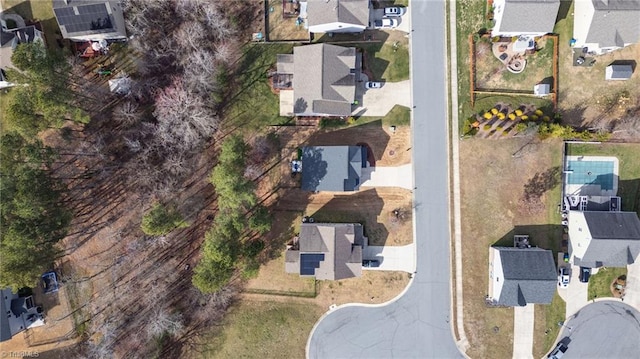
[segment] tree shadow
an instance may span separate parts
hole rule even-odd
[[[618,190],[617,194],[621,199],[621,206],[623,211],[632,211],[638,213],[640,216],[640,177],[635,179],[618,181]]]
[[[383,224],[378,222],[377,218],[382,215],[384,205],[384,201],[378,194],[377,189],[370,189],[347,195],[336,195],[319,209],[311,213],[306,214],[314,219],[316,223],[359,223],[363,225],[365,236],[368,237],[370,245],[383,246],[388,238],[389,233],[388,229]]]
[[[562,120],[563,124],[570,125],[576,127],[582,126],[585,119],[584,114],[587,106],[578,106],[567,110],[563,110],[560,112],[562,116]]]
[[[302,151],[302,156],[303,170],[302,174],[303,178],[302,183],[303,189],[313,191],[318,188],[328,172],[327,170],[328,166],[327,159],[323,158],[323,154],[324,150],[322,148],[312,147],[305,147]]]
[[[524,193],[525,199],[538,199],[546,192],[554,188],[560,184],[561,177],[560,176],[561,171],[559,166],[555,166],[550,168],[543,172],[538,172],[531,178],[527,182],[524,186]]]
[[[308,107],[307,101],[303,98],[299,98],[295,100],[295,101],[293,109],[293,112],[297,114],[304,113]]]
[[[541,225],[517,225],[511,230],[492,244],[492,246],[509,247],[514,247],[514,235],[529,235],[529,244],[533,247],[552,250],[554,254],[554,258],[556,258],[558,252],[562,251],[562,241],[563,227],[559,224],[545,224]]]
[[[21,16],[25,21],[25,22],[29,20],[34,19],[30,1],[24,1],[8,8],[4,9],[3,13],[15,13]]]

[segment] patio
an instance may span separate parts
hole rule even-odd
[[[515,73],[521,73],[525,68],[527,62],[525,58],[526,55],[535,53],[536,49],[536,43],[533,38],[521,37],[515,41],[511,38],[500,38],[500,40],[493,42],[492,49],[493,55],[505,65],[508,71]]]

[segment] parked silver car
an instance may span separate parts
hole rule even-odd
[[[387,7],[385,8],[384,9],[384,16],[387,17],[399,17],[405,14],[406,12],[406,8],[404,7]]]

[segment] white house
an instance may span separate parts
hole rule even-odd
[[[495,25],[492,30],[492,36],[501,36],[510,37],[523,35],[533,37],[542,35],[553,32],[560,4],[560,0],[494,0],[493,7]]]
[[[596,268],[604,266],[611,267],[624,267],[635,262],[640,254],[640,220],[635,212],[584,211],[569,211],[568,217],[569,239],[569,252],[574,264],[585,267]]]
[[[573,37],[575,41],[574,47],[581,48],[588,48],[589,52],[600,54],[606,53],[640,41],[640,1],[634,0],[575,0]]]
[[[32,296],[21,297],[17,294],[13,293],[11,289],[5,288],[0,291],[1,298],[0,299],[1,314],[0,319],[0,342],[8,340],[18,333],[26,329],[44,325],[45,324],[41,308],[36,307]]]
[[[369,24],[370,0],[307,0],[306,6],[308,30],[312,33],[324,33],[329,32],[346,33],[361,32],[365,30]]]
[[[534,247],[521,248],[513,247],[491,247],[489,259],[489,289],[488,300],[493,304],[503,306],[525,306],[531,303],[550,304],[556,291],[557,274],[552,251]]]

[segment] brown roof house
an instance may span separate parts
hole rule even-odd
[[[292,103],[288,104],[293,107],[285,112],[298,116],[347,116],[351,114],[356,95],[356,84],[359,79],[361,70],[361,55],[352,47],[344,47],[326,44],[314,44],[312,45],[294,47],[294,54],[281,54],[277,56],[277,76],[288,75],[291,79]],[[283,90],[281,91],[281,107],[282,103]]]
[[[369,24],[370,4],[370,0],[306,0],[306,14],[309,31],[313,33],[340,32],[363,32]]]
[[[364,236],[362,224],[354,223],[302,223],[297,243],[285,252],[285,272],[290,273],[297,273],[304,277],[314,277],[319,280],[337,280],[361,276],[362,270],[362,248],[368,244],[368,239]]]

